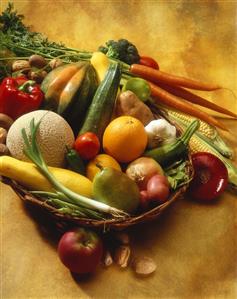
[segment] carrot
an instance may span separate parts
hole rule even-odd
[[[182,112],[192,116],[198,118],[211,125],[218,127],[223,130],[228,131],[228,129],[220,122],[213,117],[209,115],[205,112],[197,108],[190,103],[184,100],[182,100],[166,91],[154,84],[150,82],[148,82],[149,85],[151,89],[151,94],[153,98],[161,103],[178,110]]]
[[[176,96],[184,99],[188,101],[203,107],[205,107],[214,111],[228,115],[232,117],[237,118],[237,114],[234,113],[222,107],[203,98],[181,87],[175,86],[171,86],[166,84],[160,83],[159,86],[169,92]]]
[[[216,84],[211,84],[205,83],[187,78],[166,73],[156,69],[142,65],[136,64],[132,64],[130,68],[130,72],[136,75],[138,75],[144,79],[149,80],[154,83],[164,83],[176,86],[180,86],[196,90],[211,91],[223,88],[222,87]]]

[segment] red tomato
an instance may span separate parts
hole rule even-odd
[[[77,137],[77,138],[74,144],[74,149],[77,151],[81,158],[88,160],[93,159],[98,153],[100,149],[100,143],[98,138],[97,135],[91,132],[87,132]]]
[[[80,274],[84,274],[94,272],[101,260],[103,252],[103,247],[101,239],[94,232],[87,229],[82,228],[78,228],[78,229],[71,231],[65,233],[61,238],[58,245],[58,253],[61,261],[68,269],[74,273]]]
[[[228,182],[228,172],[226,167],[222,161],[217,157],[211,153],[203,152],[199,152],[192,155],[192,161],[194,169],[194,177],[190,184],[189,193],[194,199],[199,200],[209,201],[214,199],[218,196],[223,193],[227,186]]]
[[[147,66],[155,69],[159,69],[159,65],[158,64],[153,58],[145,56],[140,56],[140,59],[139,64]]]

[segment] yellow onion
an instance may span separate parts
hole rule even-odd
[[[162,168],[153,158],[147,157],[140,157],[129,164],[126,170],[126,174],[133,180],[136,182],[139,187],[140,190],[146,189],[146,186],[148,181],[152,176],[156,174],[160,174],[163,175],[164,173]]]

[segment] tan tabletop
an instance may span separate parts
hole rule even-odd
[[[75,279],[61,263],[56,252],[57,242],[55,238],[41,227],[21,201],[8,186],[0,184],[1,254],[1,299],[52,298],[68,299],[77,298],[160,298],[164,299],[195,298],[199,299],[208,298],[237,298],[237,254],[236,223],[237,207],[236,194],[227,191],[211,206],[192,201],[188,198],[178,200],[156,222],[136,227],[129,231],[134,255],[147,255],[153,257],[157,264],[157,271],[151,276],[144,279],[137,278],[130,268],[122,271],[116,264],[108,268],[99,267],[95,274],[83,280]],[[163,70],[204,80],[211,80],[222,83],[237,94],[236,77],[236,3],[217,1],[54,1],[13,1],[19,12],[25,15],[27,24],[32,24],[34,30],[43,32],[53,39],[80,49],[93,50],[108,39],[127,38],[136,44],[142,53],[157,58]],[[237,108],[236,99],[230,91],[224,90],[214,93],[209,93],[206,97],[236,112]],[[232,133],[224,135],[237,154],[237,121],[225,119],[223,121]],[[1,10],[5,8],[7,1],[0,1]]]
[[[187,198],[178,200],[160,219],[151,224],[137,227],[129,231],[132,242],[132,254],[141,256],[146,255],[153,257],[158,267],[155,274],[144,279],[138,279],[130,269],[122,270],[117,266],[113,265],[106,269],[101,266],[95,274],[86,280],[78,281],[73,279],[70,273],[60,262],[56,251],[57,241],[45,231],[33,219],[20,200],[8,186],[1,184],[1,255],[2,299],[37,298],[149,298],[236,298],[237,293],[236,274],[236,264],[237,258],[236,249],[236,220],[237,206],[236,195],[225,192],[215,204],[211,205],[199,204],[191,201]],[[237,122],[231,121],[225,121],[230,129],[236,128]],[[232,144],[237,151],[236,133],[235,140]]]

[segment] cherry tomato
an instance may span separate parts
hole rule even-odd
[[[145,56],[141,56],[140,59],[139,64],[147,66],[155,69],[159,69],[159,65],[158,64],[153,58]]]
[[[166,201],[168,197],[170,192],[169,189],[169,185],[168,181],[166,177],[162,175],[156,174],[149,179],[147,185],[147,189],[148,197],[154,202],[162,203],[162,202]]]
[[[77,151],[81,158],[88,160],[93,159],[98,153],[100,149],[100,143],[98,138],[97,135],[91,132],[87,132],[83,134],[79,136],[78,136],[74,144],[74,149]]]
[[[192,155],[192,161],[194,169],[194,177],[190,184],[189,189],[189,193],[194,199],[199,200],[210,201],[214,199],[218,196],[223,193],[227,186],[228,182],[228,172],[226,167],[222,161],[217,157],[211,153],[203,152],[199,152]]]

